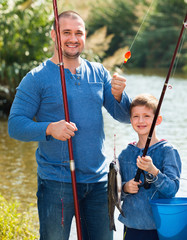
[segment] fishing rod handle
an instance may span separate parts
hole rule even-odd
[[[139,182],[141,173],[142,173],[142,170],[139,168],[138,167],[134,180],[135,182]]]

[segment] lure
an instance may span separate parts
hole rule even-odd
[[[124,56],[125,56],[124,64],[125,63],[126,63],[131,56],[131,52],[129,51],[127,51]]]

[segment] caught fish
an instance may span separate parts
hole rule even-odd
[[[110,164],[108,176],[108,208],[110,223],[110,230],[116,230],[114,219],[114,215],[115,207],[117,207],[123,217],[124,215],[124,214],[121,208],[121,193],[122,185],[120,172],[118,159],[115,158]]]

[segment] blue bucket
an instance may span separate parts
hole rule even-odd
[[[150,202],[152,209],[153,214],[159,238],[159,240],[187,240],[187,198],[174,198],[170,199],[163,199],[151,200]]]

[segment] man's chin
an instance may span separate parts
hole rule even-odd
[[[80,52],[79,52],[75,54],[73,54],[63,53],[63,56],[69,59],[76,59],[80,56]]]

